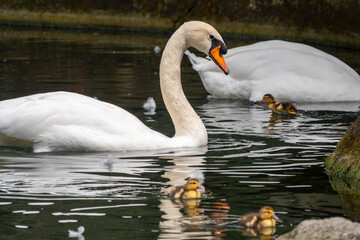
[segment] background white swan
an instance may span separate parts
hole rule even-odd
[[[39,94],[7,100],[0,102],[0,145],[27,145],[33,147],[35,152],[56,151],[106,151],[129,150],[141,150],[203,146],[207,145],[207,133],[204,125],[187,100],[182,89],[180,75],[180,66],[184,51],[189,47],[194,47],[200,51],[210,55],[213,60],[227,73],[227,67],[222,56],[227,50],[219,33],[211,26],[205,23],[195,21],[184,24],[172,35],[164,49],[160,65],[160,85],[165,104],[169,112],[175,127],[175,136],[171,138],[150,129],[134,116],[121,108],[114,105],[75,93],[65,92],[55,92]]]
[[[323,101],[356,101],[360,100],[360,77],[355,71],[343,62],[336,58],[324,52],[312,47],[302,44],[276,40],[261,42],[246,46],[229,49],[225,58],[228,66],[231,70],[229,75],[225,76],[216,68],[216,65],[204,58],[198,57],[187,51],[186,53],[193,65],[193,67],[199,74],[207,91],[213,96],[217,98],[244,99],[254,101],[260,101],[265,94],[269,93],[278,99],[284,101],[318,102]]]

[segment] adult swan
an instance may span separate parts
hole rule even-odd
[[[4,146],[20,146],[27,145],[32,147],[35,152],[64,151],[106,151],[129,150],[144,150],[203,146],[207,144],[207,133],[204,125],[187,100],[182,89],[180,75],[180,65],[185,49],[193,47],[209,55],[218,66],[227,74],[228,70],[222,55],[227,53],[227,49],[219,33],[211,26],[205,23],[197,21],[191,21],[183,24],[170,38],[163,52],[160,65],[160,82],[162,95],[166,106],[175,127],[175,136],[170,138],[147,127],[133,115],[117,106],[75,93],[65,92],[54,92],[39,94],[7,100],[0,101],[0,144]]]
[[[356,101],[360,101],[360,76],[350,67],[338,59],[326,53],[308,45],[276,40],[272,40],[235,48],[229,49],[226,58],[227,64],[232,72],[227,76],[222,75],[217,69],[215,65],[206,59],[198,57],[191,53],[187,52],[194,68],[199,74],[207,91],[213,96],[217,98],[223,98],[244,99],[254,101],[260,101],[265,94],[271,94],[276,98],[282,101],[311,102]]]

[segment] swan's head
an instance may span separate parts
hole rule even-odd
[[[227,54],[227,48],[220,34],[210,25],[206,23],[198,21],[185,22],[182,27],[184,28],[186,35],[186,39],[188,47],[193,47],[202,52],[210,56],[210,57],[220,68],[227,75],[229,71],[224,59],[223,54]]]

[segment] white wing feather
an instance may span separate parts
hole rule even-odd
[[[50,93],[38,94],[20,98],[7,100],[0,102],[0,132],[4,135],[14,138],[34,143],[34,151],[40,152],[45,151],[78,150],[112,150],[115,148],[118,150],[124,149],[131,150],[131,148],[138,149],[147,149],[146,145],[155,140],[162,140],[167,141],[167,137],[150,129],[134,116],[121,108],[89,97],[74,93],[66,92],[54,92]]]

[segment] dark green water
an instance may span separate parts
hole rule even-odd
[[[86,227],[82,238],[89,239],[254,239],[246,235],[245,230],[233,222],[245,213],[257,211],[264,205],[272,205],[281,220],[277,225],[276,236],[289,231],[304,219],[344,216],[354,220],[360,219],[338,195],[332,188],[323,166],[324,159],[334,150],[336,144],[356,116],[357,112],[345,111],[347,104],[333,104],[334,111],[319,111],[319,105],[299,105],[303,115],[290,118],[272,116],[270,111],[261,106],[245,102],[208,99],[196,72],[192,70],[188,61],[184,58],[182,76],[185,93],[205,123],[209,134],[209,147],[184,151],[170,152],[61,153],[35,154],[26,149],[0,148],[0,239],[68,239],[68,229],[76,230],[80,225]],[[0,34],[0,100],[42,92],[63,90],[77,92],[119,105],[134,114],[151,127],[170,136],[174,131],[160,94],[158,79],[158,68],[161,55],[154,53],[153,48],[157,45],[163,48],[167,38],[132,35],[106,35],[102,34],[23,31],[2,30]],[[166,194],[172,186],[182,184],[189,174],[198,168],[205,173],[206,196],[196,208],[173,203]],[[359,72],[360,68],[359,53],[347,49],[323,49],[338,57]],[[148,97],[153,97],[158,105],[155,115],[145,114],[142,105]],[[110,153],[114,164],[110,166],[103,165]],[[245,42],[228,42],[228,47],[236,47]]]

